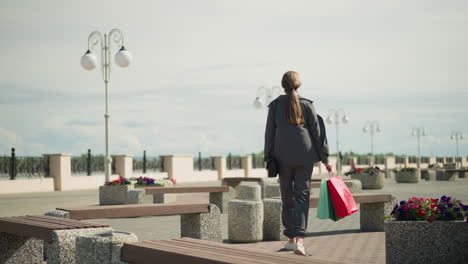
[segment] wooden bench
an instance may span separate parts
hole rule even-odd
[[[222,180],[222,184],[230,186],[234,188],[238,186],[241,182],[257,182],[259,183],[262,179],[266,179],[265,178],[259,177],[232,177],[228,178],[223,178]]]
[[[153,195],[153,203],[169,203],[176,202],[175,194],[180,193],[209,193],[209,199],[211,204],[215,204],[220,209],[221,213],[227,212],[227,204],[229,200],[234,199],[233,189],[226,185],[220,186],[207,186],[185,187],[137,187],[144,190],[146,195]]]
[[[108,225],[104,225],[82,222],[76,220],[45,216],[17,216],[13,217],[4,217],[0,218],[0,247],[0,263],[42,263],[44,259],[44,242],[47,243],[46,252],[46,257],[49,263],[60,263],[60,260],[66,259],[71,260],[75,260],[75,240],[69,237],[73,238],[83,234],[99,233],[113,231]]]
[[[250,264],[254,263],[261,264],[280,264],[289,263],[293,264],[314,263],[338,263],[330,261],[315,258],[312,256],[306,257],[294,255],[293,253],[283,254],[279,254],[275,252],[256,250],[239,249],[226,244],[188,238],[154,241],[148,241],[132,243],[125,243],[121,250],[121,260],[131,263],[140,264],[155,263],[155,259],[160,263],[166,263],[189,264],[195,263],[200,264],[225,264],[229,263],[236,264]]]
[[[62,216],[77,220],[90,219],[122,218],[133,217],[157,216],[180,215],[180,219],[181,235],[184,236],[209,240],[218,241],[222,241],[221,224],[221,213],[216,205],[205,203],[173,203],[169,204],[142,204],[120,205],[91,206],[85,207],[68,207],[56,208],[61,212],[67,212]]]
[[[360,210],[360,227],[361,231],[384,231],[384,216],[389,214],[397,202],[396,198],[392,195],[387,193],[353,193],[353,197],[356,203],[360,205],[359,212]],[[268,234],[272,234],[272,237],[280,237],[280,232],[277,227],[281,225],[281,214],[270,212],[264,212],[265,215],[278,215],[277,219],[271,221],[277,221],[269,226],[274,226],[275,230],[267,230]],[[275,210],[276,212],[281,211],[281,197],[274,197],[279,201],[265,208],[265,210]],[[318,206],[319,196],[313,194],[310,198],[310,208],[315,208]]]

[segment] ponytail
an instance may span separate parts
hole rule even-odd
[[[302,109],[299,100],[297,89],[301,86],[301,82],[297,73],[293,71],[288,71],[283,75],[282,84],[288,97],[287,116],[288,124],[296,126],[304,123]]]

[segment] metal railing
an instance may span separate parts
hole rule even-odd
[[[17,157],[15,152],[15,148],[11,148],[11,156],[0,156],[0,178],[8,178],[12,181],[18,177],[35,178],[40,177],[49,177],[50,173],[49,164],[49,156],[38,157],[26,156],[21,157]]]
[[[193,160],[193,166],[194,170],[199,170],[197,171],[206,170],[215,170],[215,161],[213,157],[202,157],[202,155],[200,151],[197,158],[196,156]]]
[[[232,155],[230,152],[227,157],[227,166],[229,170],[236,169],[241,169],[241,157],[239,156],[232,156]]]
[[[71,156],[71,170],[72,174],[84,174],[90,176],[93,172],[97,172],[101,173],[104,172],[104,160],[105,156],[101,154],[99,155],[92,155],[89,148],[87,154],[83,154],[80,156]],[[115,163],[113,159],[112,164],[112,173],[115,173]]]
[[[264,156],[262,155],[257,155],[253,154],[252,157],[252,168],[265,168]]]
[[[163,158],[161,157],[154,156],[152,157],[146,156],[146,151],[144,151],[142,157],[134,157],[133,160],[133,171],[141,171],[142,173],[153,172],[160,172],[164,171],[164,165]]]

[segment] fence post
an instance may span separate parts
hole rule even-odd
[[[12,148],[11,151],[12,151],[11,155],[11,159],[10,166],[11,164],[10,173],[10,180],[14,180],[16,176],[16,163],[15,148]]]
[[[90,176],[91,174],[91,151],[92,150],[88,149],[87,160],[87,175]]]
[[[146,150],[144,150],[143,155],[143,173],[146,173]]]
[[[198,155],[198,163],[199,171],[203,170],[202,169],[202,159],[201,152],[199,152]]]
[[[255,169],[256,167],[256,156],[254,152],[252,155],[252,168]]]
[[[228,155],[228,169],[231,170],[232,170],[232,156],[230,152]]]

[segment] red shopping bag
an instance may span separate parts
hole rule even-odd
[[[327,182],[330,195],[331,193],[331,197],[335,210],[336,216],[342,218],[351,215],[359,210],[353,197],[351,193],[346,185],[340,176],[336,176],[328,179]]]

